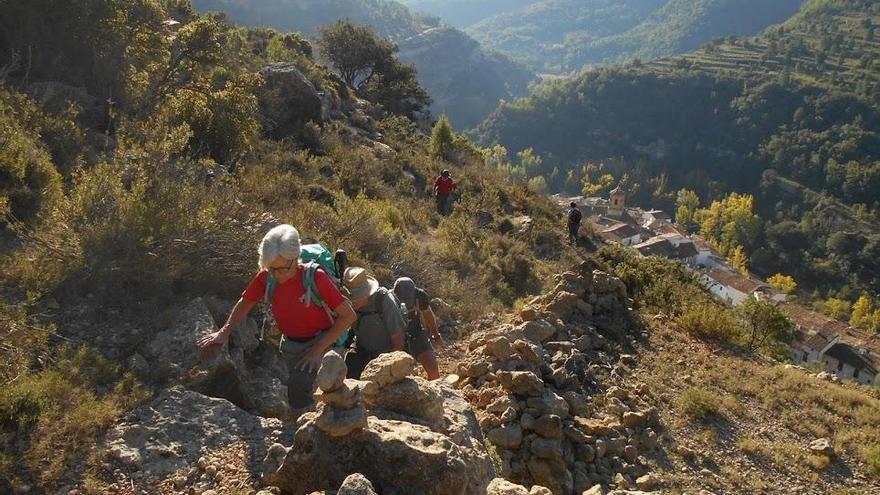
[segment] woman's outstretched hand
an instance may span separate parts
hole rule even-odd
[[[200,338],[198,342],[199,347],[207,347],[213,345],[222,345],[228,342],[229,337],[229,333],[225,331],[226,327],[225,326],[217,331],[205,335]]]

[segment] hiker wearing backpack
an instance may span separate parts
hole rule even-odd
[[[570,207],[566,213],[569,238],[572,245],[576,245],[578,238],[578,232],[582,218],[582,214],[578,208],[576,202],[571,202]]]
[[[381,354],[405,349],[405,323],[401,308],[393,293],[380,285],[376,279],[368,275],[365,269],[358,267],[350,267],[344,272],[343,285],[348,291],[352,302],[352,306],[358,317],[357,322],[352,329],[354,336],[354,347],[347,352],[345,360],[348,368],[348,378],[359,378],[367,363]]]
[[[440,373],[435,351],[443,349],[443,342],[438,330],[437,320],[430,305],[430,298],[425,290],[417,287],[412,279],[403,276],[395,281],[393,290],[399,302],[407,309],[407,323],[406,342],[407,352],[413,356],[422,366],[425,370],[429,380],[434,380],[440,378]]]
[[[222,328],[201,338],[198,344],[203,347],[226,344],[231,334],[261,301],[266,302],[282,335],[279,348],[288,366],[288,400],[295,417],[312,404],[315,378],[324,354],[356,320],[356,315],[350,304],[337,287],[331,275],[332,266],[325,267],[315,260],[304,264],[300,257],[307,247],[317,252],[319,245],[301,246],[299,232],[291,225],[280,225],[270,230],[259,245],[259,270],[242,294]]]
[[[439,176],[435,178],[433,190],[435,195],[437,209],[440,214],[445,216],[451,214],[451,197],[457,186],[453,178],[452,178],[449,170],[443,170]]]

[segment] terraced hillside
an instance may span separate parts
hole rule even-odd
[[[631,203],[675,211],[679,189],[694,190],[707,206],[733,191],[755,196],[754,211],[764,221],[762,229],[741,239],[754,271],[767,277],[780,272],[793,275],[809,298],[841,297],[853,301],[865,290],[876,299],[880,289],[876,260],[880,254],[880,238],[876,233],[880,218],[880,48],[874,33],[880,20],[880,4],[863,0],[810,0],[794,18],[760,36],[719,40],[687,55],[587,72],[579,76],[543,85],[527,98],[505,103],[476,132],[483,143],[498,143],[513,154],[530,147],[543,161],[526,179],[543,174],[551,190],[602,192],[619,183],[626,185]]]
[[[690,51],[717,37],[735,35],[744,36],[757,34],[769,26],[785,21],[798,11],[805,0],[589,0],[541,0],[523,8],[485,19],[466,29],[480,42],[540,71],[556,73],[568,73],[579,70],[585,65],[612,63],[635,59],[648,60]]]
[[[865,96],[877,98],[880,78],[880,4],[868,1],[828,2],[819,1],[809,3],[799,14],[780,26],[772,28],[765,34],[753,37],[718,39],[694,52],[679,56],[657,60],[647,65],[660,73],[667,73],[685,68],[710,75],[743,78],[753,82],[763,82],[781,79],[792,79],[806,84],[831,87]]]

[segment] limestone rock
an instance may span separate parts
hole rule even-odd
[[[488,432],[488,438],[491,443],[496,446],[508,449],[517,449],[521,445],[523,436],[521,427],[515,423],[511,425],[498,427],[493,429]]]
[[[653,490],[659,483],[660,481],[658,477],[652,473],[650,473],[640,477],[636,479],[636,485],[640,490],[649,491]]]
[[[316,89],[309,79],[292,63],[275,63],[265,67],[260,71],[266,83],[260,88],[258,95],[261,121],[264,131],[270,136],[277,139],[299,134],[307,121],[320,121],[322,117],[322,101]]]
[[[583,492],[582,495],[605,495],[605,492],[602,486],[597,484],[593,486],[589,489]]]
[[[308,414],[305,421],[296,433],[293,444],[280,468],[265,479],[264,483],[277,486],[290,495],[303,495],[322,490],[336,490],[350,473],[359,473],[370,480],[377,493],[416,493],[432,495],[447,495],[483,492],[494,474],[474,472],[466,461],[462,451],[450,438],[422,426],[399,421],[369,418],[367,428],[345,436],[335,437],[326,434],[314,424],[314,414]]]
[[[573,486],[573,477],[570,471],[566,467],[564,462],[560,459],[541,459],[533,457],[526,464],[529,473],[536,484],[547,487],[555,494],[564,494],[571,493]]]
[[[222,375],[234,373],[234,364],[226,346],[216,346],[200,349],[197,342],[200,337],[217,329],[213,316],[202,298],[197,298],[192,301],[180,312],[172,326],[156,335],[146,347],[145,356],[154,368],[153,378],[176,378],[186,375],[192,383],[205,383],[222,380]]]
[[[529,495],[553,495],[552,491],[545,487],[538,485],[533,485],[529,491]]]
[[[523,360],[534,365],[539,365],[543,363],[543,360],[541,350],[537,345],[518,338],[513,344],[514,349],[519,353]]]
[[[622,422],[625,427],[630,428],[634,428],[641,425],[645,422],[646,418],[645,414],[640,412],[624,412],[622,418]]]
[[[531,453],[536,457],[544,459],[556,459],[561,460],[563,456],[563,453],[561,445],[559,441],[545,438],[537,437],[532,440],[530,446]]]
[[[345,479],[337,492],[337,495],[377,495],[371,482],[365,477],[358,473],[356,473],[349,476]]]
[[[273,431],[281,431],[283,426],[280,420],[255,417],[223,399],[212,398],[178,386],[162,392],[153,400],[141,406],[108,431],[102,447],[127,468],[161,478],[188,468],[199,460],[202,451],[221,448],[237,442],[244,442],[253,454],[250,467],[256,476],[263,470],[260,462],[278,438]]]
[[[531,428],[536,433],[544,438],[553,439],[558,439],[562,437],[562,422],[560,417],[552,414],[544,415],[537,418]]]
[[[514,351],[509,340],[505,336],[501,336],[486,342],[485,353],[500,360],[504,360],[508,359],[513,355]]]
[[[319,404],[317,411],[317,416],[315,420],[315,425],[328,435],[336,437],[348,435],[354,431],[361,430],[367,426],[367,414],[364,406],[359,406],[349,409],[344,409],[332,407],[325,404]]]
[[[538,312],[533,308],[525,308],[520,311],[519,316],[522,321],[526,322],[534,320],[538,318]]]
[[[517,330],[521,331],[523,336],[527,339],[535,343],[539,344],[551,338],[556,333],[556,329],[554,325],[546,320],[542,319],[529,321],[517,327]]]
[[[344,409],[350,409],[356,406],[361,402],[362,396],[361,389],[359,383],[355,380],[346,379],[340,387],[331,392],[327,392],[322,390],[315,394],[316,401],[321,402],[332,407]]]
[[[399,382],[408,376],[413,374],[414,370],[415,360],[407,353],[403,351],[396,351],[382,354],[368,363],[360,378],[365,381],[371,381],[380,387],[384,387]]]
[[[515,394],[523,396],[541,396],[544,392],[544,382],[535,373],[526,371],[514,371],[512,372],[501,372],[497,374],[499,380],[502,386],[507,390]]]
[[[490,482],[485,495],[529,495],[529,490],[522,486],[510,482],[502,478],[495,478]]]
[[[820,438],[811,442],[809,446],[809,450],[813,453],[828,456],[834,456],[834,449],[829,439],[827,438]]]
[[[409,377],[402,380],[383,387],[380,393],[365,396],[365,403],[371,411],[378,410],[391,412],[426,421],[429,425],[442,424],[443,414],[443,399],[437,387],[421,377]]]
[[[318,388],[325,392],[332,392],[341,387],[346,376],[347,368],[345,363],[341,355],[335,351],[331,350],[324,354],[316,379],[316,384]]]

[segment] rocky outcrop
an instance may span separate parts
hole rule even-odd
[[[361,473],[379,493],[402,493],[449,494],[482,493],[496,473],[487,452],[475,417],[465,401],[453,390],[408,376],[413,372],[413,359],[405,353],[384,354],[369,364],[363,375],[364,381],[346,380],[337,385],[338,362],[332,352],[325,355],[319,375],[334,375],[323,382],[339,388],[328,390],[323,388],[316,394],[317,410],[302,417],[292,445],[284,454],[277,468],[271,460],[267,460],[268,469],[264,478],[266,483],[280,487],[285,493],[302,494],[334,489],[342,484],[351,473]],[[415,407],[400,398],[405,394],[411,394]]]
[[[265,81],[258,94],[262,128],[267,135],[277,139],[299,135],[305,124],[310,121],[320,122],[330,102],[326,101],[328,97],[319,93],[309,79],[292,63],[275,63],[265,67],[260,71]]]
[[[140,485],[160,486],[164,484],[179,490],[189,486],[200,489],[199,493],[215,486],[216,472],[228,468],[229,461],[215,463],[210,460],[209,452],[218,452],[234,447],[239,455],[235,457],[246,477],[257,476],[262,470],[262,462],[273,444],[283,440],[283,423],[276,419],[253,416],[225,400],[214,398],[178,386],[164,391],[151,401],[135,410],[108,432],[102,446],[110,466],[119,467]]]
[[[612,357],[620,342],[627,342],[629,330],[634,328],[625,286],[620,280],[585,264],[576,272],[566,272],[559,276],[553,290],[530,301],[515,320],[472,335],[466,345],[470,351],[457,368],[459,389],[477,410],[477,417],[490,442],[495,446],[502,461],[502,475],[511,482],[526,486],[541,485],[556,494],[580,494],[596,485],[620,489],[635,489],[640,479],[646,487],[656,478],[642,478],[649,472],[642,457],[658,447],[657,414],[638,394],[619,387],[605,387],[596,380],[597,373],[606,363],[619,361]]]
[[[143,355],[137,355],[130,360],[131,364],[141,368],[141,374],[151,382],[181,381],[189,388],[209,396],[227,399],[245,409],[261,416],[281,418],[289,417],[285,381],[287,375],[286,364],[278,357],[277,347],[268,341],[260,343],[258,326],[251,320],[247,320],[232,334],[228,345],[199,348],[197,341],[201,336],[218,329],[206,300],[198,298],[192,301],[181,311],[173,324],[166,330],[157,334],[142,349]]]

